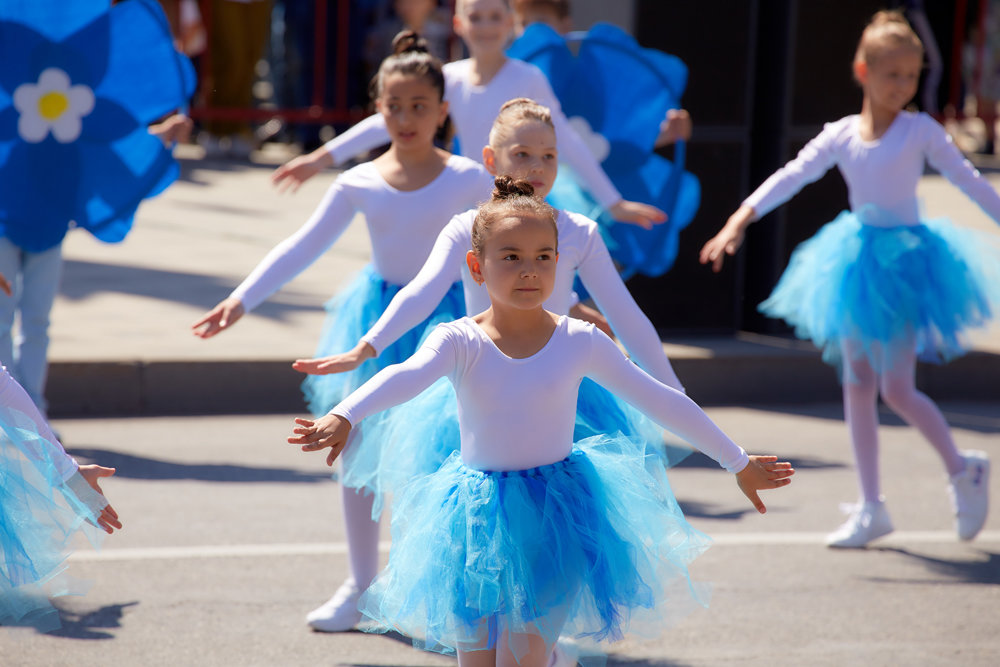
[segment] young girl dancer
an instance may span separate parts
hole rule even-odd
[[[903,110],[917,90],[923,55],[922,44],[899,12],[878,12],[864,30],[854,60],[854,74],[864,93],[861,113],[829,124],[792,160],[754,192],[701,251],[701,260],[719,270],[726,254],[733,255],[742,243],[746,226],[791,198],[797,191],[837,164],[847,182],[852,211],[843,213],[798,248],[770,298],[760,306],[763,313],[789,321],[801,338],[810,338],[824,350],[824,359],[842,366],[843,397],[859,475],[861,501],[844,525],[827,538],[832,547],[861,547],[893,530],[881,493],[878,468],[877,397],[880,391],[884,401],[927,439],[939,454],[948,472],[959,538],[972,540],[984,524],[987,509],[989,462],[982,451],[958,452],[944,418],[934,403],[914,386],[917,356],[953,357],[964,352],[963,331],[986,323],[1000,299],[1000,257],[995,238],[959,229],[944,220],[920,220],[915,190],[926,160],[1000,223],[1000,198],[956,148],[941,126],[928,116]]]
[[[384,626],[458,652],[459,665],[546,665],[559,634],[615,641],[645,616],[661,615],[692,593],[686,565],[704,548],[703,538],[686,523],[669,490],[662,467],[654,473],[642,445],[621,437],[596,436],[574,444],[572,436],[577,391],[582,378],[589,375],[701,449],[737,477],[738,484],[760,513],[766,511],[757,491],[787,485],[794,470],[774,457],[750,457],[724,435],[690,399],[641,372],[593,325],[545,311],[543,304],[554,288],[558,255],[555,211],[531,195],[530,183],[499,177],[494,197],[477,215],[468,263],[471,274],[489,293],[491,306],[483,313],[437,327],[413,358],[383,371],[319,420],[299,419],[290,440],[309,452],[331,447],[327,461],[332,464],[356,424],[369,415],[411,398],[442,376],[455,386],[460,407],[461,453],[454,453],[437,472],[412,481],[396,502],[390,562],[361,600],[363,611]]]
[[[196,335],[207,338],[227,328],[315,260],[338,238],[358,210],[364,213],[372,245],[373,264],[327,307],[330,312],[317,354],[347,351],[376,320],[399,288],[413,278],[425,260],[436,237],[447,220],[488,197],[493,179],[478,163],[434,148],[434,134],[446,118],[448,106],[443,100],[444,80],[439,62],[429,54],[414,32],[398,35],[395,54],[384,61],[374,82],[375,103],[393,140],[387,153],[340,175],[308,222],[296,233],[273,249],[238,288],[194,325]],[[349,630],[360,618],[355,605],[344,606],[337,600],[350,599],[366,587],[377,570],[377,559],[370,558],[363,546],[378,539],[378,524],[372,521],[373,500],[344,484],[342,490],[348,540],[351,550],[351,577],[330,601],[306,617],[312,627],[327,631]],[[408,357],[417,347],[428,326],[464,315],[461,287],[456,285],[428,318],[376,360],[369,361],[348,374],[309,377],[304,388],[313,414],[322,414],[383,367]],[[391,418],[369,422],[353,439],[379,439]]]
[[[65,562],[73,535],[79,530],[95,525],[109,534],[122,527],[117,514],[104,497],[99,485],[100,479],[114,474],[116,470],[95,465],[80,465],[65,452],[32,400],[5,368],[0,367],[0,625],[31,625],[45,632],[60,626],[58,614],[48,597],[79,593],[78,586],[67,576]],[[10,296],[9,282],[0,274],[0,288]],[[94,545],[99,542],[94,531],[84,530]]]
[[[469,50],[470,58],[444,65],[447,101],[458,141],[459,153],[474,160],[479,160],[482,147],[486,145],[493,120],[504,102],[517,97],[529,97],[552,109],[562,157],[573,169],[598,203],[608,210],[616,220],[648,226],[665,220],[665,214],[656,207],[624,200],[603,171],[585,144],[569,125],[545,76],[536,66],[505,56],[505,49],[513,29],[513,17],[509,0],[458,0],[453,26]],[[276,171],[272,180],[281,187],[297,187],[325,167],[340,165],[349,159],[387,143],[387,129],[381,116],[376,113],[309,155],[297,157]]]
[[[570,313],[573,280],[577,273],[634,360],[655,379],[683,392],[654,327],[638,307],[619,276],[594,221],[576,213],[558,211],[557,222],[561,252],[553,291],[544,306],[556,314]],[[476,208],[453,217],[438,238],[422,270],[393,299],[383,315],[349,352],[322,358],[296,361],[294,367],[304,372],[320,374],[350,371],[388,347],[429,315],[456,281],[463,281],[467,313],[479,313],[489,308],[489,296],[466,269],[465,256],[472,247],[472,231]],[[495,121],[482,160],[491,174],[527,179],[541,198],[547,195],[556,177],[558,162],[555,132],[549,110],[530,99],[520,98],[506,102]],[[436,448],[429,447],[421,426],[420,412],[438,412],[446,401],[454,404],[454,396],[444,390],[398,408],[395,424],[403,431],[386,440],[393,445],[383,450],[373,446],[351,449],[345,456],[345,466],[372,473],[355,483],[369,489],[378,497],[406,483],[418,469],[431,473],[458,446],[458,442],[435,442]],[[588,379],[581,386],[577,417],[577,438],[618,430],[662,450],[663,432],[656,424]],[[376,545],[373,541],[371,559],[377,558]]]

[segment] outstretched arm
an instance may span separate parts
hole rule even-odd
[[[446,295],[451,285],[461,278],[461,267],[470,244],[470,235],[467,227],[457,215],[440,233],[424,265],[415,277],[395,295],[382,315],[354,348],[346,353],[319,358],[297,360],[292,366],[298,371],[311,374],[326,374],[351,371],[368,359],[376,356],[432,314],[435,308]]]
[[[297,157],[278,168],[271,176],[272,183],[282,192],[289,190],[295,192],[305,182],[324,168],[341,165],[349,159],[379,147],[390,141],[383,117],[379,112],[368,117],[326,144],[305,155]]]
[[[592,335],[593,342],[589,364],[589,376],[649,416],[662,426],[687,441],[719,463],[723,468],[737,475],[737,484],[759,512],[764,513],[766,508],[757,495],[758,490],[777,488],[789,484],[794,471],[788,462],[780,462],[774,457],[751,457],[723,433],[693,401],[683,394],[655,380],[625,358],[610,339],[596,331]]]
[[[711,239],[704,245],[700,253],[699,260],[702,264],[711,263],[713,272],[721,271],[726,256],[734,256],[743,243],[746,228],[758,218],[752,207],[744,204],[729,218],[723,228]]]
[[[607,248],[595,226],[591,230],[583,259],[578,268],[578,273],[584,285],[633,360],[657,380],[683,393],[684,389],[663,349],[662,343],[655,328],[637,304],[616,270]]]
[[[594,155],[571,125],[562,111],[561,106],[544,75],[539,69],[531,83],[532,90],[529,96],[550,109],[556,133],[560,158],[572,167],[594,199],[618,221],[635,224],[647,229],[666,220],[666,213],[656,207],[644,203],[625,200],[607,175]]]
[[[349,225],[354,213],[354,206],[338,182],[330,188],[309,220],[296,232],[273,248],[242,283],[225,299],[192,325],[194,335],[204,338],[209,338],[232,325],[311,264],[331,246]]]
[[[449,374],[455,366],[455,349],[443,327],[439,326],[430,335],[418,351],[404,362],[385,368],[333,408],[328,414],[316,420],[296,419],[292,437],[287,438],[289,443],[302,445],[303,451],[318,451],[327,447],[332,448],[326,460],[330,466],[343,448],[352,427],[366,417],[407,401],[418,395],[439,378]]]

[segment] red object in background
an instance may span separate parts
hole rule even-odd
[[[214,107],[209,104],[204,89],[211,81],[211,49],[206,49],[199,59],[199,91],[188,115],[197,120],[232,120],[254,122],[263,122],[276,118],[289,122],[322,124],[337,123],[353,123],[362,119],[367,113],[347,107],[348,63],[350,0],[315,0],[315,19],[312,106],[304,108],[250,108]],[[333,107],[323,107],[323,101],[327,68],[328,35],[326,30],[328,7],[333,2],[337,4],[338,20],[334,66],[335,101]],[[206,31],[210,34],[212,29],[211,1],[201,0],[200,8]]]

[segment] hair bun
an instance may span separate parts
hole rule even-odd
[[[413,52],[418,53],[429,53],[428,42],[416,32],[412,30],[403,30],[394,37],[392,43],[393,55],[400,55]]]
[[[530,182],[524,179],[515,179],[510,176],[505,175],[496,177],[492,196],[493,200],[503,200],[521,196],[534,196],[534,188]]]

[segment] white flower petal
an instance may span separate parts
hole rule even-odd
[[[573,128],[590,151],[598,163],[603,162],[608,156],[610,152],[610,143],[604,136],[597,132],[593,131],[589,123],[586,118],[579,116],[574,116],[568,120],[569,125]]]
[[[13,97],[13,102],[17,111],[21,113],[33,113],[37,115],[38,109],[38,101],[41,95],[41,90],[36,84],[30,83],[25,83],[15,89]]]
[[[69,112],[79,116],[85,116],[93,111],[95,104],[95,97],[93,92],[89,87],[82,85],[75,85],[70,88],[67,94],[70,106]]]
[[[45,92],[55,91],[66,92],[70,86],[70,79],[66,72],[58,68],[47,68],[41,74],[38,81],[38,86]]]
[[[28,143],[38,143],[44,140],[49,131],[50,125],[41,118],[37,113],[33,115],[25,113],[20,116],[18,122],[18,130],[19,134],[24,141]]]
[[[65,113],[52,124],[52,132],[55,139],[61,143],[70,143],[74,141],[79,137],[82,128],[82,124],[80,116],[69,113]]]

